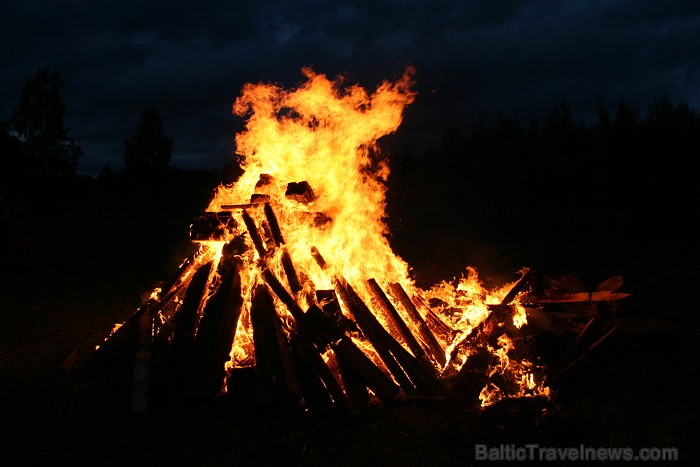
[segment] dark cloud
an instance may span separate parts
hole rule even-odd
[[[301,67],[310,65],[315,71],[333,76],[342,73],[354,82],[372,88],[385,79],[395,79],[408,64],[416,68],[418,99],[407,110],[402,134],[411,136],[410,144],[436,144],[440,133],[453,123],[467,128],[480,110],[524,116],[541,114],[564,98],[579,116],[592,115],[600,97],[612,105],[619,99],[639,108],[665,93],[671,99],[697,106],[700,98],[700,40],[700,4],[692,1],[467,1],[445,0],[430,2],[411,0],[338,2],[334,1],[269,2],[208,0],[197,2],[132,0],[88,2],[74,0],[61,2],[40,1],[2,2],[3,16],[0,80],[0,99],[5,117],[16,104],[23,82],[43,65],[59,71],[65,82],[62,96],[66,107],[66,123],[85,153],[80,169],[94,173],[104,165],[121,168],[123,145],[143,110],[154,105],[165,115],[166,130],[175,138],[174,164],[184,167],[220,165],[233,151],[233,137],[241,122],[231,115],[231,105],[245,82],[272,81],[292,88],[302,80]]]

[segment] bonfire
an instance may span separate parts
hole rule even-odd
[[[120,352],[133,356],[133,410],[145,410],[150,400],[174,389],[224,397],[237,390],[239,376],[252,368],[264,397],[306,406],[352,407],[367,403],[440,397],[456,386],[453,382],[466,379],[478,383],[477,401],[483,408],[506,398],[551,397],[551,371],[534,356],[524,331],[531,316],[540,320],[550,304],[584,304],[568,329],[582,338],[599,314],[594,304],[627,296],[614,291],[622,285],[616,279],[595,291],[565,290],[561,283],[523,267],[514,281],[487,290],[474,267],[466,265],[462,275],[426,288],[417,287],[410,266],[391,249],[385,209],[389,164],[377,141],[398,129],[404,109],[415,100],[413,68],[407,68],[396,82],[383,81],[372,93],[340,76],[333,80],[304,67],[305,82],[293,90],[269,83],[247,84],[233,104],[233,113],[246,119],[245,129],[235,136],[237,159],[244,173],[232,184],[219,186],[204,213],[193,221],[189,234],[196,248],[169,281],[159,286],[125,324],[119,326],[89,354],[93,367]]]

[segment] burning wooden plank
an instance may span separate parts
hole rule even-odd
[[[389,289],[393,295],[402,305],[411,318],[419,333],[420,337],[425,344],[430,353],[431,358],[442,366],[446,363],[446,359],[445,352],[421,315],[402,286],[397,283],[389,284]]]
[[[355,370],[356,374],[360,376],[369,389],[384,403],[390,403],[396,400],[400,393],[399,387],[367,357],[365,353],[356,346],[350,338],[337,328],[335,324],[317,306],[312,305],[302,319],[304,327],[310,330],[311,335],[316,336],[335,353],[342,361]]]
[[[286,248],[283,247],[285,242],[280,228],[279,223],[272,207],[269,203],[265,203],[264,208],[264,212],[269,224],[271,236],[275,243],[276,247],[282,248],[281,258],[281,262],[291,290],[294,295],[302,289],[301,285],[295,268],[290,255]]]
[[[267,251],[263,240],[255,223],[255,222],[247,210],[243,209],[242,216],[249,235],[258,254],[262,258],[266,257]]]
[[[299,327],[299,332],[307,332],[312,339],[317,338],[325,345],[329,346],[349,365],[353,367],[363,378],[366,384],[384,403],[395,399],[398,389],[384,373],[372,363],[370,359],[341,331],[323,313],[317,306],[313,306],[305,313],[271,271],[267,268],[263,273],[264,278],[273,291],[287,308],[294,318]]]
[[[171,317],[167,326],[162,326],[159,333],[154,337],[153,346],[153,360],[151,394],[162,396],[170,396],[188,391],[193,378],[195,351],[195,334],[198,312],[207,291],[209,278],[214,263],[208,262],[195,271],[193,277],[186,290],[181,305],[176,313]]]
[[[439,386],[431,373],[420,364],[410,352],[406,351],[386,330],[376,318],[372,312],[357,294],[349,283],[343,277],[335,276],[333,280],[334,288],[365,336],[370,342],[389,371],[397,381],[406,394],[411,394],[419,391],[425,394],[433,394],[439,391]],[[312,247],[311,254],[322,269],[326,269],[328,265],[323,257],[316,247]]]
[[[425,368],[434,373],[434,368],[426,353],[394,306],[374,278],[367,280],[368,288],[377,301],[378,306],[384,311],[384,316],[391,322],[392,331],[396,332],[406,344],[416,358],[423,364]]]
[[[256,361],[256,372],[261,383],[262,390],[269,402],[298,402],[300,397],[299,383],[291,359],[291,350],[277,317],[273,300],[265,285],[259,284],[253,292],[251,307],[251,318]]]
[[[358,406],[370,401],[370,397],[367,386],[360,374],[344,359],[333,353],[332,355],[336,359],[332,363],[337,370],[350,403],[354,406]],[[346,318],[342,313],[335,290],[316,290],[316,300],[319,306],[327,317],[337,326],[340,331],[347,335],[349,333],[357,335],[361,332],[354,321]]]
[[[367,338],[371,343],[384,363],[406,393],[410,395],[416,393],[432,395],[439,393],[440,389],[432,374],[428,371],[388,333],[364,302],[360,298],[349,283],[338,277],[334,282],[336,290]]]

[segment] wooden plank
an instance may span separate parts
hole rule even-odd
[[[300,398],[296,381],[296,376],[289,373],[293,371],[285,361],[285,351],[282,347],[285,343],[278,338],[280,330],[272,297],[264,284],[260,284],[254,288],[250,311],[253,333],[253,338],[256,360],[255,368],[265,399],[272,403],[284,405],[299,402]]]
[[[306,405],[310,408],[315,409],[333,406],[344,411],[351,407],[350,402],[335,376],[321,355],[320,350],[311,340],[305,331],[301,333],[293,333],[290,339],[290,344],[293,350],[299,374],[300,389]]]
[[[257,252],[260,258],[264,258],[266,256],[267,252],[263,242],[262,238],[256,225],[253,219],[250,215],[247,210],[244,209],[242,212],[242,216],[250,237]]]
[[[626,293],[603,290],[602,291],[563,293],[549,292],[543,295],[528,295],[524,296],[520,299],[520,303],[525,306],[532,305],[563,303],[573,303],[596,302],[614,301],[623,299],[631,295]]]
[[[391,336],[376,318],[372,312],[356,293],[350,284],[341,278],[337,278],[334,282],[337,291],[345,305],[347,305],[366,338],[370,341],[380,357],[406,394],[413,394],[417,392],[425,394],[431,394],[439,391],[439,386],[433,375],[418,362],[415,357]]]
[[[368,289],[375,299],[378,305],[382,309],[383,314],[390,324],[392,334],[398,334],[408,347],[413,354],[423,366],[435,375],[435,369],[423,348],[387,296],[373,277],[367,281]]]
[[[334,366],[339,374],[346,394],[352,406],[360,406],[370,401],[370,396],[366,385],[357,371],[342,358],[333,352],[329,358],[333,358],[335,362]],[[355,322],[346,318],[342,313],[335,290],[332,289],[328,290],[316,290],[316,296],[317,302],[327,317],[334,322],[341,331],[345,333],[359,333],[360,331]]]
[[[319,338],[324,345],[328,345],[338,357],[355,370],[357,374],[365,383],[370,390],[384,403],[390,403],[396,400],[400,392],[400,388],[361,351],[349,337],[339,330],[335,324],[324,313],[318,306],[312,305],[302,317],[303,329],[307,329],[311,336]]]
[[[439,343],[436,338],[404,289],[399,283],[391,283],[388,287],[390,292],[399,303],[401,303],[405,310],[412,320],[415,327],[419,331],[419,336],[424,343],[431,358],[442,366],[446,364],[446,358],[445,351]]]
[[[272,236],[278,246],[285,244],[284,238],[281,231],[278,220],[270,203],[265,203],[264,208],[264,212],[268,221],[270,228]]]
[[[238,321],[242,310],[243,300],[241,293],[241,283],[240,270],[242,263],[238,256],[241,252],[242,243],[234,240],[225,245],[217,268],[220,284],[213,296],[209,298],[204,308],[195,339],[196,351],[195,366],[196,370],[195,383],[199,390],[203,391],[207,394],[216,394],[223,389],[224,380],[226,376],[225,365],[230,358],[230,352],[235,338]]]

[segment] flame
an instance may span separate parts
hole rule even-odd
[[[494,347],[473,340],[492,313],[490,306],[501,304],[514,282],[487,291],[473,267],[468,266],[460,280],[444,281],[426,290],[416,287],[407,263],[392,251],[388,238],[389,230],[386,223],[386,182],[391,171],[377,141],[398,129],[404,108],[416,99],[413,89],[415,70],[409,66],[396,82],[383,81],[371,94],[358,85],[347,85],[343,76],[332,80],[307,68],[300,70],[306,79],[298,88],[289,90],[272,83],[246,84],[233,104],[233,113],[246,119],[245,129],[235,136],[238,157],[244,172],[235,183],[218,187],[207,209],[211,212],[230,212],[234,223],[225,229],[225,239],[217,241],[201,241],[201,251],[196,264],[219,260],[225,242],[242,235],[247,247],[238,255],[243,308],[226,370],[255,364],[255,358],[249,312],[255,286],[264,282],[262,271],[268,269],[278,276],[303,310],[315,303],[314,291],[333,288],[338,280],[349,283],[367,305],[377,302],[366,285],[371,278],[384,290],[392,284],[399,284],[414,303],[444,352],[444,360],[431,362],[442,375],[453,374],[468,364],[476,346],[486,346],[494,361],[487,370],[489,381],[479,397],[485,406],[503,398],[527,395],[549,395],[531,362],[510,358],[514,343],[504,332]],[[257,201],[263,200],[274,212],[284,243],[277,249],[255,244],[253,235],[243,235],[251,223],[264,231],[263,239],[269,239],[272,226]],[[515,299],[512,316],[494,325],[494,332],[509,326],[518,328],[526,323],[525,309]],[[386,294],[417,337],[422,335],[416,324],[409,319],[406,304],[391,294]],[[293,290],[284,273],[285,254],[299,273],[299,290]],[[352,334],[351,339],[381,368],[385,368],[368,341]],[[278,297],[273,296],[280,321],[290,330],[294,320]],[[218,285],[217,278],[212,276],[210,289],[200,305],[200,312]],[[377,319],[386,327],[388,318],[375,312]],[[192,274],[184,274],[182,281],[191,280]],[[290,194],[290,186],[299,190]],[[341,311],[350,317],[346,307]]]
[[[235,114],[248,117],[245,131],[236,136],[236,148],[242,157],[245,174],[232,186],[220,187],[208,209],[213,211],[220,210],[222,205],[247,203],[263,173],[272,177],[272,185],[266,189],[272,198],[289,253],[301,270],[308,271],[317,287],[330,288],[333,274],[341,272],[348,281],[355,281],[377,276],[406,282],[408,265],[392,252],[386,237],[389,232],[385,222],[385,184],[389,171],[386,161],[378,156],[376,143],[379,138],[395,131],[401,122],[403,108],[414,100],[415,93],[410,91],[414,69],[408,69],[397,83],[384,82],[371,96],[357,84],[341,90],[342,78],[332,81],[308,68],[303,68],[307,81],[297,89],[289,92],[273,84],[246,84],[232,107]],[[283,195],[289,183],[307,181],[317,198],[305,206],[287,199]],[[316,247],[330,266],[330,271],[323,272],[309,254],[311,246]],[[321,213],[331,221],[318,228],[316,213]]]

